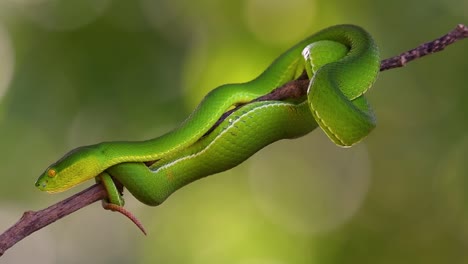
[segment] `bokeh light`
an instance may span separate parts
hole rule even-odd
[[[245,8],[245,17],[248,27],[255,36],[269,45],[278,44],[290,43],[299,39],[303,38],[309,34],[308,29],[309,25],[314,21],[316,9],[316,5],[315,1],[305,0],[292,0],[288,1],[276,0],[247,0]]]
[[[45,29],[50,30],[64,31],[73,30],[89,24],[96,20],[99,16],[103,14],[112,1],[113,0],[87,0],[73,1],[51,0],[22,0],[14,2],[22,12],[20,12],[30,19],[39,26]]]
[[[216,46],[208,45],[208,40],[201,34],[192,45],[185,64],[184,89],[184,93],[188,95],[185,99],[190,108],[194,108],[208,92],[223,84],[245,82],[252,80],[259,75],[272,59],[264,55],[268,52],[255,47],[249,46],[242,42],[229,41],[221,46]]]
[[[176,192],[160,206],[151,208],[140,203],[125,191],[126,207],[141,219],[149,234],[145,238],[128,220],[118,214],[104,211],[97,202],[29,236],[0,258],[0,263],[200,263],[253,264],[318,263],[323,264],[352,263],[468,263],[468,215],[467,174],[468,138],[467,39],[456,43],[442,52],[411,63],[404,68],[383,72],[367,96],[377,115],[378,126],[362,143],[350,149],[341,149],[333,145],[319,129],[300,139],[277,142],[260,151],[237,168],[192,183]],[[61,194],[50,195],[36,189],[33,182],[44,169],[74,147],[110,140],[136,140],[154,138],[178,126],[209,91],[222,84],[249,81],[265,70],[275,58],[298,41],[327,26],[353,22],[368,30],[378,43],[383,57],[390,57],[444,34],[458,23],[466,23],[466,0],[431,1],[413,0],[377,1],[296,0],[288,1],[270,0],[155,0],[2,0],[0,4],[0,90],[0,165],[2,169],[0,189],[0,222],[4,231],[26,211],[44,208],[92,184],[93,180]]]
[[[12,46],[11,39],[9,34],[4,26],[5,25],[0,24],[0,60],[1,62],[0,67],[0,101],[8,89],[13,76],[15,65],[15,55],[14,50]]]
[[[174,38],[178,37],[184,33],[188,28],[188,18],[183,15],[183,12],[177,3],[175,5],[173,1],[161,0],[157,1],[149,0],[140,0],[141,4],[141,9],[145,19],[149,22],[150,25],[163,35]]]
[[[466,160],[468,156],[468,135],[455,142],[448,150],[445,155],[441,156],[439,168],[433,182],[433,185],[440,203],[444,204],[446,209],[445,216],[452,221],[459,221],[460,217],[464,216],[468,217],[468,194],[467,190],[468,182],[468,178],[466,173],[468,170],[468,164]],[[463,231],[468,236],[468,227]]]
[[[279,260],[264,258],[266,259],[252,258],[254,259],[249,259],[240,261],[240,262],[234,264],[287,264],[287,262],[279,261]]]
[[[248,166],[243,165],[233,170],[198,181],[176,192],[162,205],[155,209],[154,214],[142,220],[152,225],[148,229],[157,230],[155,236],[148,237],[149,241],[142,244],[142,259],[144,263],[156,262],[187,263],[242,263],[257,260],[262,260],[275,263],[295,263],[300,260],[305,260],[311,264],[316,256],[308,249],[311,242],[310,237],[298,236],[287,229],[268,220],[255,204],[249,191],[246,174]],[[191,236],[186,236],[186,232],[190,232]]]
[[[283,226],[292,232],[301,233],[307,235],[331,230],[340,226],[350,219],[359,208],[362,203],[368,188],[370,175],[370,163],[365,145],[361,144],[351,149],[338,148],[320,131],[316,131],[311,135],[292,141],[282,141],[268,147],[266,151],[252,158],[249,172],[252,192],[256,202],[260,208],[271,221]]]
[[[68,137],[68,143],[69,147],[73,148],[77,146],[83,145],[87,145],[97,143],[104,140],[101,135],[110,129],[111,129],[117,120],[112,120],[112,115],[109,115],[110,108],[109,110],[104,107],[95,106],[90,108],[86,108],[80,112],[73,118],[69,128]],[[106,120],[106,122],[102,122],[99,120]]]

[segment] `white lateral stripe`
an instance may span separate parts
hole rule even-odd
[[[161,170],[166,169],[180,162],[197,157],[198,156],[209,150],[216,141],[220,139],[223,135],[229,131],[229,128],[234,127],[237,122],[241,121],[241,119],[256,111],[261,110],[265,108],[282,106],[293,105],[289,103],[279,102],[281,103],[273,103],[254,108],[246,112],[241,115],[235,120],[233,122],[229,122],[229,126],[216,136],[216,138],[212,140],[212,142],[199,152],[177,159],[169,163],[158,168],[154,171],[151,172],[156,173],[157,173]],[[308,101],[298,104],[298,106],[306,102]]]

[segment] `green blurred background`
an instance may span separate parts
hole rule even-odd
[[[161,206],[153,208],[142,205],[127,194],[127,208],[139,216],[150,234],[146,238],[124,217],[101,209],[96,203],[32,235],[12,248],[0,259],[1,263],[217,263],[235,264],[336,263],[468,263],[468,125],[467,121],[468,105],[468,45],[466,41],[451,46],[444,52],[413,62],[405,68],[382,73],[368,97],[378,116],[378,127],[364,142],[350,149],[337,148],[318,130],[301,139],[274,143],[234,170],[198,181],[178,191]],[[275,57],[301,39],[327,26],[342,23],[358,24],[370,31],[380,46],[383,59],[392,56],[446,33],[459,23],[467,23],[467,0],[398,0],[392,1],[282,0],[170,0],[79,0],[0,0],[0,231],[7,229],[27,210],[38,210],[73,194],[92,182],[62,194],[51,195],[35,190],[34,181],[47,166],[73,147],[109,140],[137,140],[155,137],[173,128],[185,118],[208,91],[223,83],[249,81],[264,70]]]

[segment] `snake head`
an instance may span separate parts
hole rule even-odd
[[[100,155],[95,155],[100,151],[96,144],[89,146],[85,146],[77,148],[67,153],[59,160],[48,167],[40,176],[35,183],[36,187],[43,191],[51,193],[61,192],[66,190],[96,176],[103,171],[100,160],[99,159]]]

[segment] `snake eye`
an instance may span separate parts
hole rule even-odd
[[[47,171],[47,175],[51,178],[55,177],[57,173],[56,174],[56,170],[52,169],[50,169]]]

